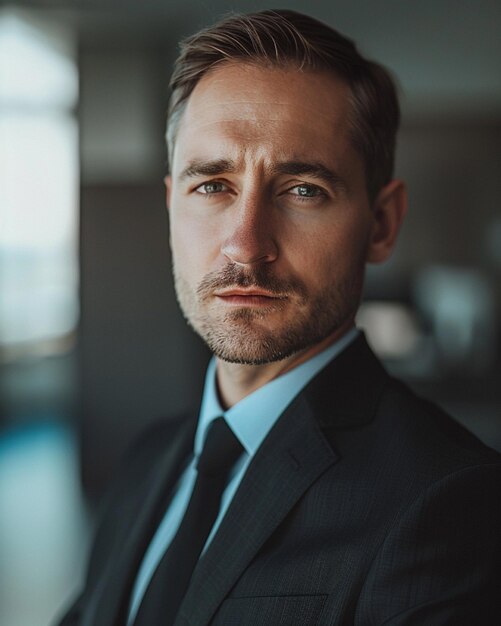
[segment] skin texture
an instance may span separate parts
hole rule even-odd
[[[363,161],[349,141],[349,87],[332,74],[262,67],[243,63],[225,63],[203,77],[191,95],[181,121],[173,154],[171,176],[166,179],[176,293],[185,317],[216,354],[219,390],[223,405],[230,406],[275,377],[302,363],[340,337],[352,326],[361,295],[366,262],[383,262],[391,253],[406,207],[405,189],[401,181],[392,181],[382,189],[372,207],[368,200]]]

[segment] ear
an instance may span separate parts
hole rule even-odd
[[[404,182],[400,180],[393,180],[381,189],[375,201],[372,209],[374,218],[371,235],[368,246],[367,261],[371,263],[380,263],[388,259],[394,248],[400,228],[407,210],[407,190]]]
[[[170,175],[168,175],[164,178],[164,182],[166,189],[166,204],[168,210],[170,207],[170,203],[172,187],[172,179]]]

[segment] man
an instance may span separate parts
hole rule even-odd
[[[420,399],[387,374],[354,326],[366,264],[383,262],[392,252],[406,208],[405,185],[392,177],[398,106],[392,81],[383,68],[361,57],[351,42],[320,22],[290,11],[269,11],[247,16],[233,16],[185,41],[174,72],[168,127],[170,174],[166,180],[176,292],[186,318],[215,354],[208,370],[200,414],[159,425],[137,444],[114,485],[94,546],[84,591],[61,624],[95,626],[311,625],[481,625],[501,623],[500,598],[501,459],[437,408]]]

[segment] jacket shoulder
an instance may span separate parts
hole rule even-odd
[[[377,417],[381,422],[382,427],[392,441],[398,440],[402,452],[416,451],[420,460],[438,473],[458,470],[462,467],[494,463],[501,463],[501,454],[486,445],[453,417],[433,402],[416,395],[407,385],[391,377],[379,402]]]

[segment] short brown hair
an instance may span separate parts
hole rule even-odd
[[[327,70],[339,76],[350,86],[353,109],[351,136],[353,144],[364,160],[368,196],[373,200],[377,193],[393,176],[396,135],[400,116],[397,94],[393,79],[384,67],[363,57],[353,42],[322,22],[291,10],[267,10],[247,15],[232,15],[182,41],[180,45],[181,52],[175,64],[170,84],[172,91],[168,114],[167,137],[170,161],[179,121],[189,97],[200,79],[219,64],[234,60],[281,67],[296,67],[300,70]]]

